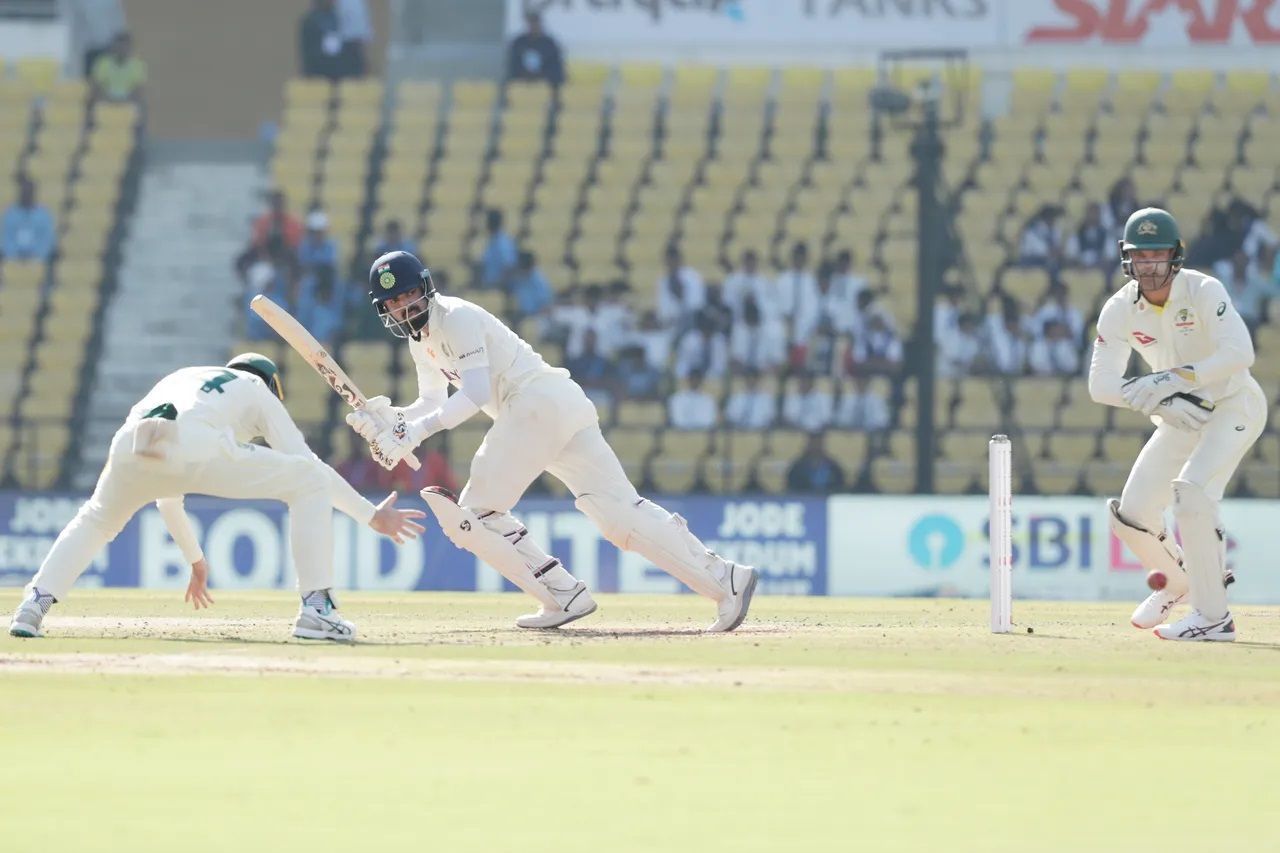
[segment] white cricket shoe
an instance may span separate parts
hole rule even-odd
[[[356,634],[356,626],[338,613],[336,605],[327,591],[318,591],[304,599],[295,622],[293,636],[297,638],[349,642],[354,641]]]
[[[1139,604],[1131,616],[1131,623],[1134,627],[1145,630],[1150,629],[1165,622],[1169,614],[1175,607],[1186,599],[1186,592],[1178,593],[1172,593],[1166,589],[1153,592]]]
[[[1233,618],[1229,612],[1219,620],[1210,620],[1198,611],[1194,610],[1181,620],[1171,624],[1161,624],[1152,631],[1157,637],[1167,640],[1198,641],[1214,641],[1231,642],[1235,640],[1235,628]]]
[[[737,628],[745,619],[758,581],[758,571],[750,566],[741,566],[729,561],[726,579],[729,595],[718,604],[718,619],[705,630],[711,632],[730,632]]]
[[[30,595],[20,603],[13,616],[8,632],[14,637],[35,638],[43,636],[41,628],[44,612],[34,596]]]
[[[531,629],[554,629],[589,615],[596,611],[597,605],[584,582],[576,581],[573,586],[561,591],[548,585],[547,588],[556,600],[558,608],[553,610],[546,605],[541,606],[536,614],[530,614],[519,617],[516,621],[517,627]]]

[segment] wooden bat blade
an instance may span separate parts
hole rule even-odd
[[[251,299],[250,308],[280,335],[326,382],[347,404],[356,409],[364,408],[367,398],[317,339],[294,317],[286,310],[264,295],[258,294]],[[420,464],[415,455],[411,454],[403,460],[414,470],[420,470]]]

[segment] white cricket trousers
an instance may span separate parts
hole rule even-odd
[[[1211,500],[1221,501],[1226,487],[1242,459],[1263,431],[1266,421],[1267,403],[1265,394],[1254,380],[1219,404],[1206,425],[1199,432],[1187,432],[1165,425],[1160,426],[1139,453],[1121,495],[1120,514],[1148,530],[1165,530],[1163,513],[1173,502],[1173,479],[1179,479],[1199,485]]]
[[[506,400],[472,461],[469,478],[458,502],[471,509],[508,513],[538,476],[546,471],[562,481],[576,497],[586,493],[608,496],[632,505],[640,498],[599,427],[595,406],[576,383],[566,377],[544,376],[530,382]]]
[[[330,588],[333,584],[332,510],[325,466],[316,458],[284,454],[262,446],[238,444],[227,434],[201,422],[178,419],[175,444],[164,461],[137,455],[132,450],[137,421],[124,424],[113,437],[108,458],[93,493],[57,538],[31,583],[61,601],[98,552],[115,538],[136,512],[154,500],[195,493],[227,498],[280,500],[288,505],[290,514],[290,538],[300,591]]]

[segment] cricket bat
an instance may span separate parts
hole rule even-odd
[[[291,314],[264,295],[255,295],[250,302],[250,308],[278,333],[330,386],[353,409],[361,409],[366,405],[367,399],[351,379],[317,340]],[[421,466],[415,455],[411,454],[403,460],[415,471]]]

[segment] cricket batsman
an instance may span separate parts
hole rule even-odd
[[[1128,218],[1120,245],[1126,284],[1105,303],[1099,316],[1088,381],[1091,398],[1099,403],[1136,410],[1150,417],[1158,428],[1139,454],[1118,501],[1108,501],[1113,532],[1144,562],[1152,592],[1133,612],[1131,624],[1169,640],[1233,641],[1237,630],[1228,606],[1225,535],[1219,515],[1220,500],[1238,465],[1265,427],[1266,396],[1249,372],[1255,356],[1249,332],[1220,281],[1201,272],[1183,268],[1185,249],[1175,217],[1160,208],[1142,208]],[[1152,373],[1125,381],[1124,373],[1132,350],[1148,364]],[[1163,513],[1171,503],[1182,543],[1180,549],[1164,525]],[[1177,622],[1169,619],[1173,608],[1188,598],[1192,610]]]
[[[245,352],[223,366],[182,368],[161,379],[133,409],[112,440],[107,463],[91,496],[56,539],[13,616],[9,633],[21,637],[40,637],[43,618],[55,602],[62,601],[102,547],[114,539],[136,512],[153,500],[173,540],[193,567],[187,598],[197,609],[211,602],[207,589],[208,567],[184,508],[183,496],[190,492],[228,498],[281,500],[289,506],[291,550],[302,600],[293,633],[298,638],[351,641],[356,627],[339,614],[331,594],[333,580],[332,511],[334,507],[398,543],[416,537],[424,528],[411,520],[426,515],[422,511],[397,509],[395,492],[376,507],[355,491],[340,475],[313,454],[283,404],[284,394],[276,365],[267,356]],[[270,448],[248,443],[261,436]]]
[[[757,581],[756,569],[731,562],[708,549],[688,528],[683,518],[638,495],[600,429],[595,406],[564,369],[549,366],[538,353],[493,315],[465,299],[437,294],[429,270],[412,254],[396,250],[375,260],[369,273],[370,299],[386,330],[406,340],[417,372],[419,398],[406,407],[396,407],[385,397],[372,398],[365,407],[349,414],[346,421],[370,444],[372,455],[384,468],[393,468],[427,437],[460,424],[483,410],[494,422],[471,463],[469,480],[457,500],[443,490],[427,489],[421,493],[453,544],[481,558],[541,604],[537,613],[520,617],[515,624],[524,628],[554,628],[593,613],[597,606],[586,586],[535,541],[511,510],[533,481],[545,471],[560,479],[574,493],[576,505],[614,545],[639,554],[715,604],[718,615],[707,631],[732,631],[744,621]],[[450,384],[458,391],[446,396]]]

